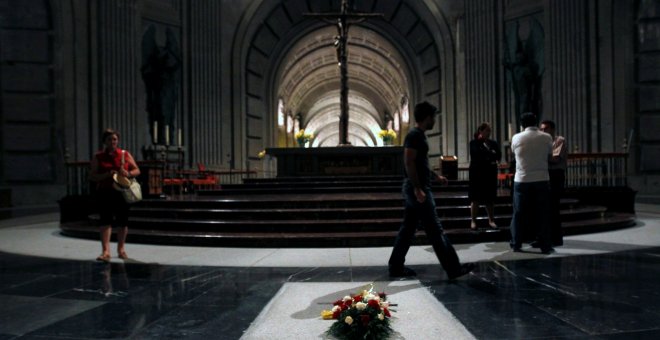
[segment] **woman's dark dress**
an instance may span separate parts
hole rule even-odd
[[[113,227],[127,227],[129,206],[125,201],[121,193],[113,188],[113,182],[112,178],[107,178],[97,183],[96,192],[96,197],[99,213],[99,222],[101,226],[110,225]],[[122,149],[117,148],[114,152],[110,153],[103,149],[98,151],[95,155],[98,165],[98,173],[101,174],[113,171],[119,171],[121,167],[121,157]],[[129,170],[128,162],[124,162],[124,169]]]
[[[469,199],[471,202],[488,203],[494,203],[496,197],[498,184],[497,175],[498,174],[497,163],[501,158],[501,153],[499,144],[493,140],[474,139],[470,143],[469,190]]]

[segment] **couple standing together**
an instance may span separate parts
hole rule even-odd
[[[513,191],[513,214],[510,229],[512,237],[510,243],[513,252],[520,252],[523,241],[531,236],[530,232],[535,226],[536,240],[531,243],[532,247],[539,248],[543,254],[548,254],[554,251],[553,246],[563,245],[560,217],[560,199],[564,189],[565,171],[567,164],[567,146],[563,137],[555,135],[555,124],[551,121],[543,121],[539,130],[537,118],[533,113],[524,113],[521,117],[521,123],[524,130],[512,137],[511,148],[515,155],[516,163]]]
[[[548,120],[542,121],[539,129],[536,116],[532,113],[524,113],[521,117],[521,124],[524,130],[511,138],[511,149],[515,158],[515,172],[512,195],[513,199],[513,213],[510,227],[511,235],[511,248],[516,252],[521,251],[523,240],[537,237],[532,243],[532,247],[541,248],[542,253],[547,254],[553,251],[553,246],[563,245],[560,217],[560,198],[563,193],[567,163],[567,149],[564,137],[555,135],[555,122]],[[497,228],[494,219],[493,207],[496,197],[498,182],[497,176],[498,172],[497,164],[501,157],[498,143],[490,139],[491,131],[490,123],[482,123],[470,144],[470,183],[469,196],[471,204],[471,228],[476,230],[476,217],[480,204],[485,204],[490,228]]]

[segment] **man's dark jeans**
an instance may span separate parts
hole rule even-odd
[[[511,236],[510,246],[514,249],[519,249],[522,245],[523,241],[528,241],[535,236],[542,250],[551,248],[550,235],[550,189],[548,180],[528,183],[514,182],[513,203],[513,215],[510,226]]]
[[[424,229],[428,239],[445,271],[449,274],[460,272],[460,263],[456,252],[451,243],[443,232],[442,225],[437,217],[435,201],[430,188],[425,188],[426,200],[422,203],[417,202],[413,187],[407,179],[403,187],[403,193],[405,200],[405,207],[403,223],[398,233],[389,262],[390,269],[398,270],[404,268],[405,257],[410,247],[417,229],[421,225]]]

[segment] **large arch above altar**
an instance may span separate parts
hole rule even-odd
[[[187,169],[201,164],[216,170],[253,170],[265,175],[272,170],[258,155],[267,148],[296,147],[296,127],[315,135],[309,146],[335,147],[339,139],[334,118],[339,111],[340,83],[335,44],[336,26],[304,14],[339,12],[341,1],[278,0],[274,1],[151,0],[81,1],[30,0],[1,10],[4,23],[0,37],[3,64],[1,100],[0,185],[13,206],[51,205],[67,191],[67,162],[87,161],[99,146],[100,131],[109,126],[122,132],[123,145],[141,160],[157,157],[152,151],[162,148],[168,130],[170,154]],[[428,134],[433,164],[443,155],[456,155],[460,167],[469,164],[468,142],[478,124],[486,120],[493,125],[493,136],[505,146],[516,129],[516,113],[527,106],[538,109],[542,118],[553,119],[570,144],[572,153],[628,153],[627,172],[630,185],[644,197],[655,198],[660,192],[657,175],[660,170],[658,142],[659,78],[657,70],[658,31],[656,2],[586,1],[463,1],[399,0],[391,1],[356,1],[350,11],[383,15],[353,24],[348,33],[349,136],[355,145],[382,146],[377,131],[392,128],[398,135],[395,146],[413,122],[406,108],[426,99],[441,109],[438,126]],[[161,75],[170,79],[167,126],[160,119],[155,147],[145,79],[149,51],[167,54],[177,71]],[[524,74],[531,74],[535,80],[526,83]],[[534,88],[526,98],[520,90]]]

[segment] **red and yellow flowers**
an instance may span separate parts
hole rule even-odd
[[[368,291],[363,289],[362,293],[352,296],[347,296],[333,303],[333,307],[331,311],[324,310],[320,315],[325,319],[333,319],[337,320],[330,328],[327,333],[339,339],[384,339],[388,337],[392,331],[389,322],[391,315],[385,293],[373,293],[373,287]]]

